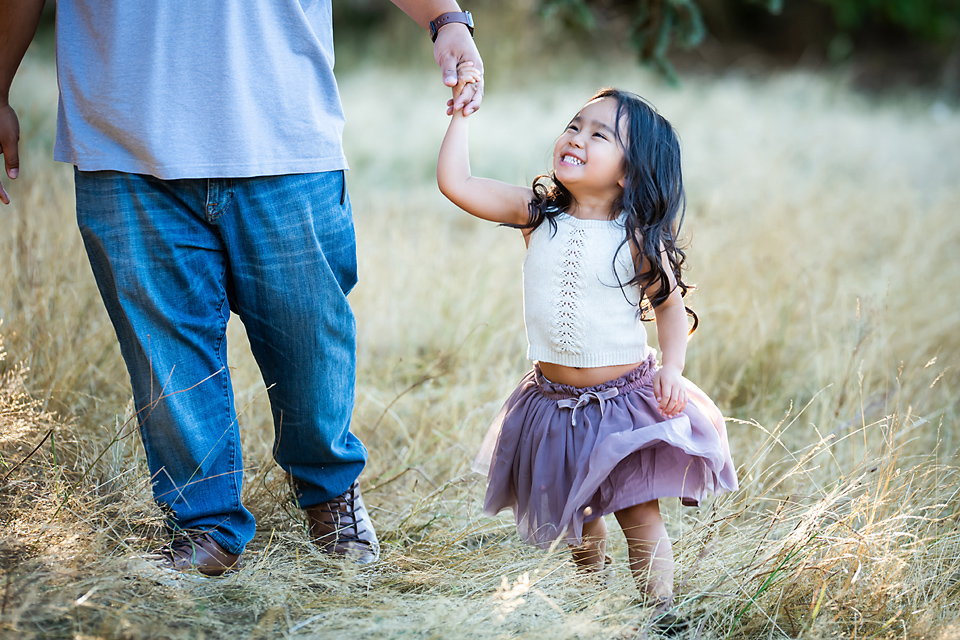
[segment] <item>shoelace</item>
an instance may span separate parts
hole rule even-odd
[[[356,513],[356,498],[355,490],[357,485],[353,484],[344,494],[327,503],[331,509],[323,508],[320,512],[332,515],[332,520],[325,523],[336,527],[338,538],[344,541],[368,543],[360,537],[366,530],[360,528]],[[353,529],[354,533],[349,533],[349,529]],[[344,520],[351,521],[344,525]],[[346,509],[340,509],[341,504]]]
[[[179,557],[186,558],[192,558],[195,552],[198,547],[202,548],[201,540],[207,540],[212,541],[209,534],[205,533],[193,537],[186,535],[177,536],[160,552],[165,555],[169,555],[171,559]]]

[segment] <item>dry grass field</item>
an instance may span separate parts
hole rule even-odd
[[[484,481],[468,467],[491,418],[526,368],[519,272],[524,249],[518,232],[474,221],[441,198],[433,179],[435,156],[446,122],[438,73],[357,67],[340,76],[347,113],[348,178],[358,230],[361,282],[352,295],[360,332],[358,399],[353,428],[372,451],[362,484],[384,544],[382,562],[363,569],[322,558],[309,545],[283,476],[270,459],[272,432],[267,401],[239,322],[230,326],[232,370],[246,454],[246,502],[260,522],[241,571],[225,579],[158,584],[129,573],[127,558],[159,544],[161,515],[151,502],[148,475],[131,419],[126,374],[74,227],[71,170],[50,161],[56,109],[56,78],[48,60],[34,52],[25,62],[13,92],[23,128],[22,176],[10,190],[15,202],[0,215],[0,564],[0,636],[12,638],[656,638],[627,571],[625,547],[612,520],[614,575],[605,589],[577,581],[563,548],[547,553],[520,544],[507,513],[494,520],[480,515]],[[843,77],[802,74],[689,78],[675,89],[626,61],[497,74],[491,65],[486,100],[471,129],[475,173],[525,183],[545,168],[553,139],[588,96],[601,85],[616,85],[647,95],[680,130],[684,146],[692,304],[703,321],[690,346],[686,375],[714,397],[725,413],[742,489],[693,509],[663,503],[678,562],[679,609],[693,620],[689,638],[960,638],[960,215],[960,110],[921,93],[867,97],[851,92]]]

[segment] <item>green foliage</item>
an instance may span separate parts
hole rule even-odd
[[[911,36],[924,41],[944,42],[960,36],[960,4],[955,0],[816,0],[830,7],[838,28],[850,32],[856,32],[868,27],[872,24],[887,23],[901,28]]]
[[[595,19],[591,9],[584,0],[544,0],[542,10],[542,16],[546,19],[557,18],[569,27],[579,27],[591,29],[595,26]]]
[[[598,8],[611,9],[614,14],[628,17],[630,21],[628,37],[629,44],[636,49],[642,62],[653,64],[669,77],[676,77],[666,57],[674,44],[684,48],[694,47],[701,42],[706,32],[699,8],[693,0],[615,0],[611,2],[597,2],[593,0],[541,0],[542,15],[546,18],[557,17],[567,25],[591,30],[596,24],[594,13]]]
[[[692,48],[701,42],[706,33],[700,9],[708,0],[539,0],[542,17],[558,19],[568,27],[590,30],[595,28],[598,14],[627,19],[629,23],[628,42],[638,53],[641,62],[653,65],[673,79],[674,73],[667,57],[673,47]],[[843,34],[854,34],[885,26],[895,26],[917,40],[943,43],[960,37],[960,2],[956,0],[796,0],[800,2],[816,2],[830,7],[837,29]],[[760,5],[772,14],[780,14],[785,0],[741,0],[747,4]],[[814,38],[823,34],[809,34]]]
[[[771,14],[780,14],[783,8],[783,0],[746,0],[747,3],[752,4],[760,5],[766,8]]]

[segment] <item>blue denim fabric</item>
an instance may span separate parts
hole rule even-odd
[[[243,468],[238,426],[227,361],[225,333],[230,310],[241,317],[268,390],[275,424],[275,461],[292,476],[300,507],[311,506],[342,494],[359,475],[366,461],[366,449],[348,429],[354,403],[356,336],[355,319],[345,297],[357,281],[356,250],[352,214],[342,172],[235,179],[193,179],[166,181],[138,174],[75,171],[78,223],[100,292],[114,326],[130,376],[156,501],[170,510],[173,528],[213,529],[212,536],[230,552],[239,553],[254,536],[255,519],[240,501]]]

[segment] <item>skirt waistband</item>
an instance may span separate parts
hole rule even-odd
[[[617,379],[589,387],[578,387],[552,382],[546,379],[541,372],[539,363],[534,363],[534,379],[541,393],[546,397],[553,399],[580,398],[585,394],[592,393],[597,394],[617,387],[619,394],[625,394],[650,383],[657,369],[657,362],[653,352],[635,368]]]

